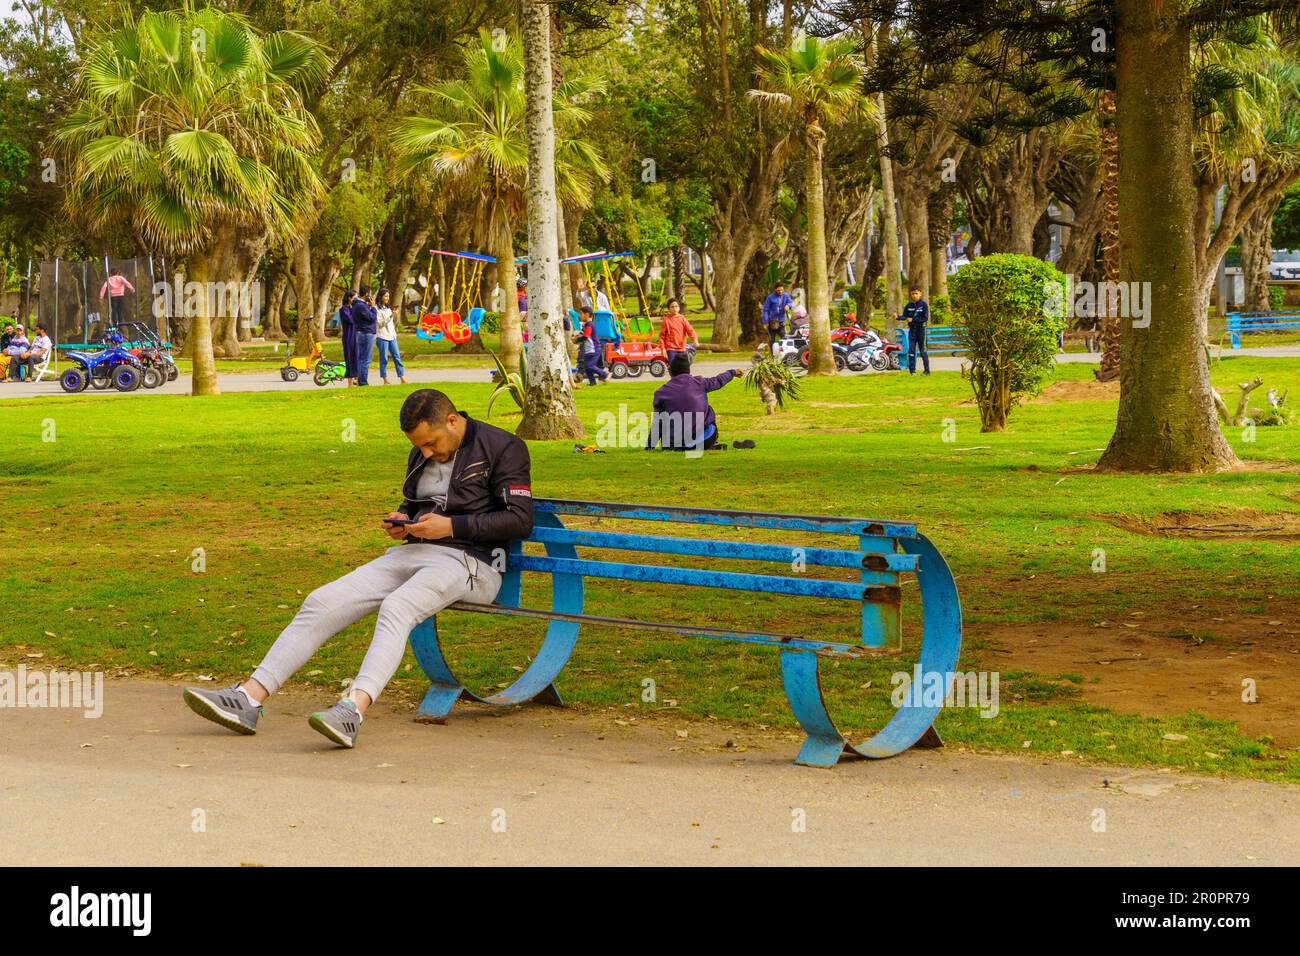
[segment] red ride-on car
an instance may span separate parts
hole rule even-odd
[[[605,343],[605,364],[613,378],[639,377],[645,370],[658,379],[667,373],[667,357],[657,343],[624,340],[616,344]]]

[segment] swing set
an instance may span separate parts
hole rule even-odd
[[[457,344],[467,341],[479,330],[486,316],[486,310],[481,303],[481,277],[486,264],[496,262],[495,257],[468,252],[452,252],[440,250],[430,250],[429,264],[421,302],[421,317],[416,332],[418,338],[437,342],[445,338]],[[439,312],[426,312],[433,283],[434,256],[444,256],[454,260],[446,297],[442,299],[443,290],[439,289]],[[465,310],[463,319],[460,308]]]
[[[580,264],[589,289],[594,294],[593,272],[597,272],[604,282],[605,289],[610,298],[611,310],[595,309],[592,317],[597,336],[610,341],[627,340],[637,342],[651,341],[655,338],[654,324],[650,316],[637,314],[629,315],[622,296],[620,285],[610,265],[620,260],[635,258],[633,252],[608,253],[601,251],[574,256],[561,261],[566,265]],[[634,267],[631,271],[637,286],[639,302],[646,301],[639,277]]]

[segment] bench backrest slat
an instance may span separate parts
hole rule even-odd
[[[507,559],[508,570],[534,571],[615,579],[719,588],[862,601],[867,590],[861,583],[732,572],[578,559],[512,554]]]
[[[788,565],[798,561],[810,566],[852,568],[870,568],[876,571],[908,572],[916,570],[918,559],[913,555],[892,552],[866,553],[855,551],[736,541],[628,534],[581,529],[536,527],[529,540],[544,543],[564,543],[582,546],[667,554],[778,562]],[[893,539],[880,539],[891,543]]]
[[[797,530],[858,535],[867,534],[889,537],[915,538],[917,532],[914,524],[863,518],[851,518],[811,515],[770,514],[741,511],[587,501],[566,499],[535,499],[535,510],[553,514],[565,514],[598,517],[760,528],[776,530]]]

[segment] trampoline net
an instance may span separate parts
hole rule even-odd
[[[49,260],[41,263],[37,317],[45,326],[56,343],[99,343],[114,318],[109,293],[105,286],[110,271],[116,269],[129,283],[121,302],[116,320],[122,322],[140,322],[158,330],[160,321],[154,314],[155,297],[153,290],[157,268],[157,281],[162,282],[161,265],[148,256],[126,259],[104,258],[92,260]]]

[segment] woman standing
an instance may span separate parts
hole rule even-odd
[[[339,309],[341,336],[345,366],[345,378],[348,386],[354,385],[356,376],[355,343],[355,325],[352,312],[352,303],[356,293],[349,289],[344,294],[342,304]]]
[[[387,377],[387,361],[390,355],[400,383],[405,385],[404,368],[398,344],[393,312],[390,302],[390,292],[386,289],[380,289],[377,298],[377,311],[376,342],[378,347],[380,376],[383,384],[389,384]]]

